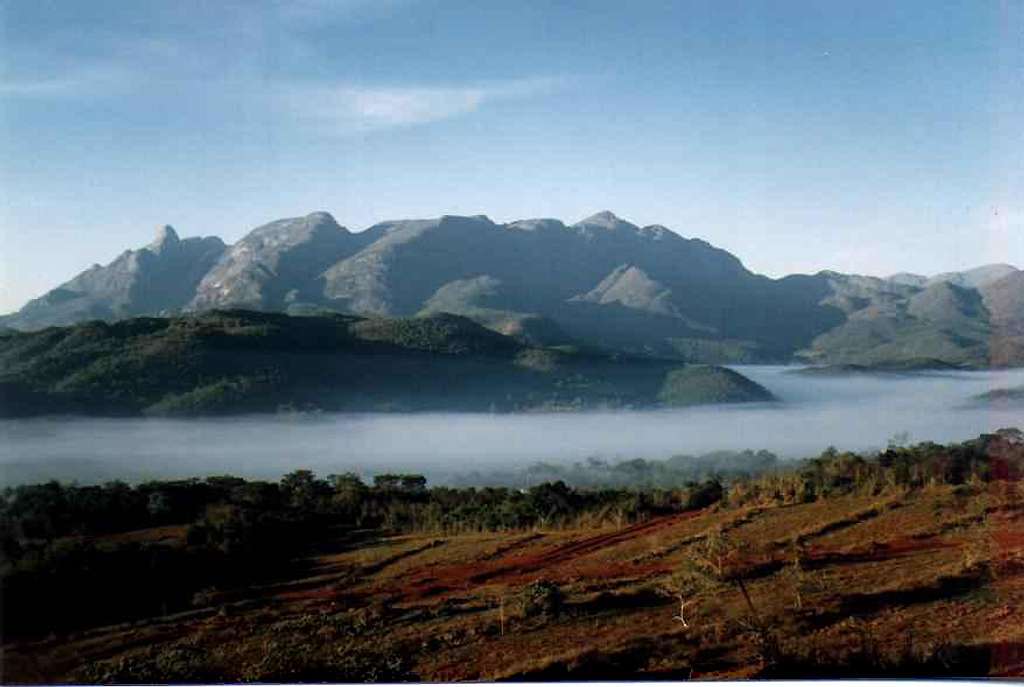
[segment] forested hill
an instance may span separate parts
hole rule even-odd
[[[28,333],[9,332],[0,336],[0,416],[19,416],[60,413],[98,415],[206,415],[285,411],[398,411],[443,410],[482,411],[566,410],[605,407],[649,407],[771,400],[771,393],[738,373],[714,366],[685,366],[677,362],[631,357],[569,347],[534,348],[459,316],[443,314],[408,319],[366,318],[333,314],[300,316],[237,310],[217,310],[185,317],[124,319],[113,323],[98,321]]]

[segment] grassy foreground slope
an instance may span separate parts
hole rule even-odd
[[[0,519],[10,562],[4,568],[4,682],[160,683],[246,681],[311,682],[804,677],[1024,676],[1024,489],[1024,435],[1013,429],[958,445],[890,449],[874,459],[832,451],[794,468],[721,484],[713,481],[673,490],[575,490],[556,482],[527,490],[427,488],[416,476],[379,476],[372,487],[349,475],[322,480],[298,471],[273,484],[227,479],[82,488],[42,485],[6,492]]]
[[[0,335],[0,415],[31,415],[44,413],[202,415],[287,410],[445,410],[504,411],[601,407],[642,407],[771,400],[771,393],[736,373],[717,367],[683,368],[680,363],[569,349],[532,348],[462,317],[445,314],[406,319],[363,318],[339,315],[296,316],[248,311],[215,311],[189,317],[128,319],[112,323],[99,321],[30,333]]]

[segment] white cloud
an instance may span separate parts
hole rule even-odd
[[[286,112],[298,119],[313,125],[326,132],[340,135],[428,123],[471,113],[490,103],[506,100],[528,98],[552,92],[564,82],[560,79],[534,78],[463,87],[369,87],[346,85],[311,85],[286,88],[282,103]]]
[[[328,116],[340,114],[343,118],[353,119],[362,124],[392,126],[422,123],[442,119],[477,110],[488,95],[483,89],[467,88],[459,89],[429,88],[401,89],[341,89],[334,94],[332,106],[327,112]]]

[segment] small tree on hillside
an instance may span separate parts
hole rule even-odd
[[[675,618],[685,627],[691,626],[685,609],[696,604],[704,605],[729,586],[727,572],[731,543],[727,541],[722,530],[718,528],[708,532],[700,545],[696,546],[691,554],[671,578],[667,590],[680,600],[680,614]]]
[[[783,572],[783,578],[791,588],[794,596],[794,606],[798,611],[803,609],[806,595],[822,591],[826,586],[826,580],[822,574],[808,571],[806,566],[807,556],[806,549],[797,537],[794,537],[790,544],[790,560]]]
[[[694,620],[694,615],[688,609],[695,606],[706,612],[707,602],[720,592],[724,585],[709,566],[705,565],[703,560],[694,557],[686,559],[681,567],[669,580],[666,591],[679,601],[679,613],[672,618],[685,628],[689,629]]]
[[[738,619],[740,624],[750,629],[754,634],[762,660],[767,663],[775,661],[778,655],[777,642],[773,634],[768,630],[752,600],[744,580],[745,566],[744,558],[748,548],[745,542],[728,537],[722,528],[718,527],[708,532],[701,543],[671,580],[671,590],[680,600],[680,622],[689,628],[691,620],[686,617],[686,608],[693,603],[706,603],[731,587],[738,589],[747,609],[746,617]]]

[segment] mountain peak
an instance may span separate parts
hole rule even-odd
[[[996,263],[983,265],[972,269],[958,272],[949,272],[936,275],[930,278],[927,283],[932,284],[938,282],[949,282],[959,286],[978,289],[982,288],[1020,270],[1015,267],[1007,264]]]
[[[518,220],[509,224],[505,225],[506,229],[531,232],[534,231],[542,231],[546,230],[551,231],[563,230],[566,228],[563,222],[557,219],[543,218]]]
[[[448,222],[468,221],[483,222],[488,224],[492,224],[492,220],[485,214],[467,215],[459,215],[445,214],[438,218],[437,222],[441,224]]]
[[[605,210],[594,214],[582,220],[578,224],[598,225],[603,226],[610,227],[626,222],[609,210]]]
[[[347,234],[351,233],[348,229],[338,223],[331,213],[324,211],[317,211],[309,214],[299,220],[299,224],[303,225],[307,230],[316,233],[324,232],[332,235],[336,232]]]
[[[154,241],[147,247],[154,252],[159,252],[169,246],[178,244],[180,240],[179,236],[171,225],[164,225],[158,229]]]
[[[304,219],[311,223],[338,224],[332,214],[326,211],[316,211],[308,214]]]

